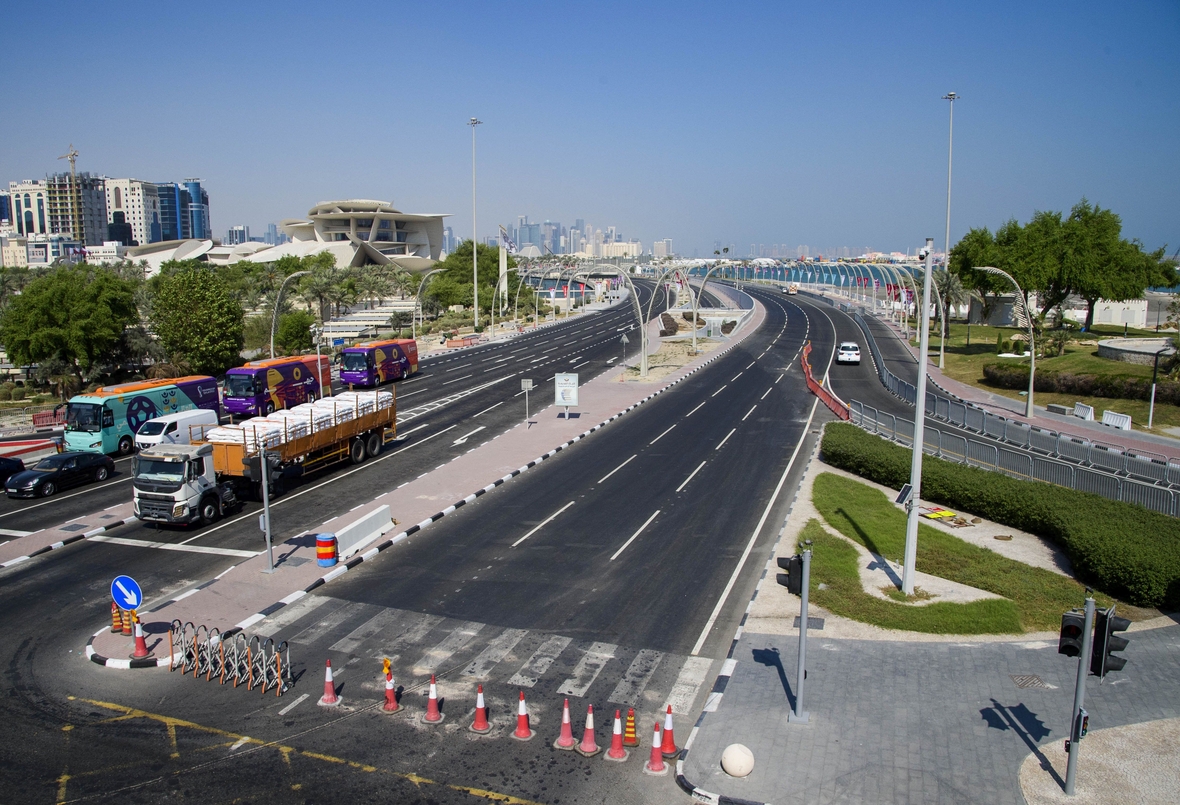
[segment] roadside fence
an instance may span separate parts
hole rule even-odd
[[[170,658],[169,669],[198,678],[203,675],[206,681],[216,680],[223,685],[231,681],[234,687],[244,684],[248,691],[258,687],[264,695],[271,688],[279,697],[294,684],[291,665],[289,644],[285,640],[277,643],[270,637],[263,638],[258,635],[249,637],[242,631],[230,631],[222,635],[219,629],[173,620],[169,628]]]

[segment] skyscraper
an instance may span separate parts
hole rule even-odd
[[[190,195],[189,209],[191,224],[191,237],[202,239],[211,237],[212,229],[211,225],[208,194],[202,187],[199,178],[185,179],[184,184]]]
[[[104,183],[108,222],[107,240],[118,241],[128,245],[143,245],[163,240],[159,195],[155,184],[134,179],[108,179]],[[119,226],[118,236],[109,228],[113,225]],[[130,235],[122,229],[123,224],[130,228]]]
[[[68,235],[86,246],[99,246],[106,239],[108,222],[103,178],[92,176],[86,172],[75,175],[65,172],[49,175],[46,180],[46,201],[48,234]]]

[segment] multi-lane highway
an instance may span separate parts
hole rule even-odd
[[[131,526],[110,532],[121,539],[167,541],[183,551],[87,540],[0,573],[1,650],[8,659],[6,719],[28,739],[0,741],[0,786],[31,801],[68,800],[147,781],[120,796],[128,802],[157,801],[168,792],[213,801],[366,798],[474,801],[490,790],[538,801],[666,801],[676,790],[667,783],[609,771],[547,748],[551,737],[522,747],[504,739],[473,750],[469,740],[446,729],[427,732],[410,718],[383,720],[375,712],[349,709],[381,697],[374,671],[388,655],[412,705],[430,672],[439,674],[447,711],[458,725],[469,709],[471,683],[485,683],[494,718],[503,727],[519,689],[529,690],[536,721],[546,736],[556,729],[554,702],[566,695],[582,713],[589,702],[602,711],[633,704],[646,717],[671,701],[679,712],[697,707],[726,649],[787,509],[802,462],[822,413],[802,385],[797,352],[810,339],[817,372],[827,367],[839,328],[808,303],[753,289],[767,309],[761,329],[705,369],[546,463],[542,470],[522,476],[262,624],[259,629],[291,643],[301,676],[291,694],[275,700],[156,672],[112,671],[84,662],[79,649],[109,605],[106,589],[114,573],[129,572],[161,595],[176,594],[239,560],[223,552],[260,547],[254,509],[192,533]],[[398,385],[399,414],[425,409],[400,427],[409,438],[369,463],[300,480],[275,504],[274,523],[284,533],[299,533],[440,465],[475,443],[452,443],[475,429],[484,442],[524,417],[517,377],[544,381],[558,370],[593,375],[618,361],[620,329],[634,321],[628,307],[582,317],[499,344],[424,361],[421,376]],[[124,505],[127,484],[105,486],[33,511],[25,503],[0,512],[25,529],[78,516],[88,527],[101,522],[102,507]],[[314,707],[324,658],[333,658],[347,703],[343,714]],[[283,751],[250,751],[254,739],[281,742]],[[410,772],[438,783],[410,782]]]

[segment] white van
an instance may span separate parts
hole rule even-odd
[[[136,447],[141,450],[161,444],[190,444],[190,433],[194,431],[199,438],[203,430],[198,426],[217,426],[219,422],[217,412],[205,409],[191,409],[184,411],[164,415],[148,421],[141,426],[135,437]]]

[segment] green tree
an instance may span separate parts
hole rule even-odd
[[[59,268],[29,283],[19,295],[12,297],[7,307],[0,316],[0,340],[5,346],[10,359],[18,366],[51,361],[63,362],[80,381],[84,373],[92,372],[118,348],[125,328],[138,320],[134,283],[120,278],[111,269],[83,264]]]
[[[310,329],[316,322],[316,318],[311,312],[304,310],[295,310],[280,316],[275,338],[277,352],[288,355],[299,354],[313,348],[314,344]]]
[[[244,314],[241,304],[235,300],[226,284],[212,268],[205,266],[186,266],[155,278],[152,297],[151,323],[172,364],[183,365],[197,373],[218,374],[240,363],[243,344],[243,326]]]
[[[435,266],[445,272],[432,278],[429,287],[439,299],[439,303],[445,306],[456,304],[471,305],[473,296],[472,269],[472,241],[466,239],[446,259]],[[480,309],[490,311],[492,304],[492,291],[499,279],[499,247],[480,245],[477,250]],[[510,274],[516,267],[516,259],[509,254],[507,264]],[[437,284],[440,290],[435,290]]]

